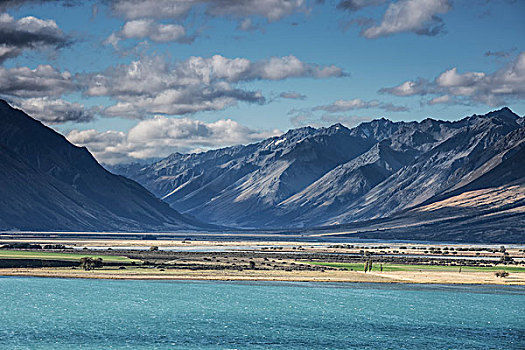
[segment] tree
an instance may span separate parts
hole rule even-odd
[[[500,262],[505,264],[509,262],[513,262],[513,259],[507,254],[509,253],[504,253],[504,255],[500,258]]]
[[[368,270],[368,261],[366,261],[364,265],[364,272],[366,273]]]
[[[504,278],[509,276],[509,273],[505,271],[497,271],[495,274],[496,277],[499,277]]]
[[[102,267],[103,265],[103,261],[101,258],[83,257],[80,260],[80,267],[87,271]]]
[[[158,251],[159,249],[159,247],[157,246],[151,246],[149,250],[152,251]]]
[[[372,271],[373,263],[371,258],[369,258],[368,263],[368,271]]]

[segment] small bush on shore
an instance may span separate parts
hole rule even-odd
[[[504,278],[509,276],[509,273],[506,271],[498,271],[494,273],[496,277]]]

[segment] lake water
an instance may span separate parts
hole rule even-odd
[[[0,349],[350,349],[525,349],[525,287],[518,287],[419,285],[288,283],[193,282],[125,281],[27,278],[7,277],[0,279]]]

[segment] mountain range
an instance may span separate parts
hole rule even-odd
[[[362,231],[364,236],[389,235],[384,231],[393,229],[377,223],[399,223],[392,235],[398,237],[400,232],[411,231],[412,223],[437,228],[436,223],[449,221],[448,229],[464,228],[463,235],[488,234],[525,238],[525,120],[506,108],[483,115],[473,115],[457,121],[424,120],[420,122],[393,122],[384,118],[364,123],[350,129],[338,123],[325,129],[308,127],[291,130],[284,134],[255,143],[190,154],[175,153],[149,165],[122,165],[109,168],[114,172],[135,180],[178,211],[215,224],[241,228],[288,229],[326,226],[344,228],[366,225],[377,228]],[[468,218],[476,218],[477,222],[459,222]],[[431,236],[432,230],[422,231]]]
[[[305,127],[291,130],[284,134],[255,143],[190,154],[175,153],[151,164],[137,164],[102,167],[86,148],[74,146],[61,135],[0,99],[0,230],[43,231],[178,231],[215,230],[225,228],[293,232],[315,236],[338,235],[368,238],[502,242],[525,242],[525,120],[506,108],[483,115],[475,115],[456,121],[424,120],[420,122],[393,122],[384,118],[364,123],[350,129],[340,124],[324,128]]]
[[[13,108],[6,102],[0,99],[0,230],[47,231],[157,231],[192,230],[211,227],[192,218],[182,215],[149,192],[137,183],[122,176],[114,175],[103,168],[85,148],[75,146],[68,142],[66,138],[19,110]]]

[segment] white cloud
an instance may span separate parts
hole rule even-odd
[[[223,0],[219,1],[215,0],[119,0],[114,3],[113,8],[116,13],[127,19],[156,18],[164,18],[181,19],[185,18],[192,9],[203,9],[209,16],[243,17],[256,16],[265,18],[269,21],[276,21],[297,12],[308,12],[305,0]]]
[[[232,18],[239,21],[237,29],[245,31],[252,31],[261,28],[262,21],[254,25],[254,19],[260,19],[267,22],[273,22],[296,13],[308,13],[310,9],[304,0],[178,0],[115,0],[112,6],[114,13],[130,21],[126,23],[120,32],[113,33],[105,41],[115,47],[119,40],[130,38],[149,38],[154,41],[161,42],[173,41],[184,42],[192,42],[196,34],[189,37],[182,35],[183,27],[176,24],[159,24],[152,21],[154,20],[167,19],[181,23],[188,19],[190,13],[212,17],[223,17]]]
[[[250,90],[244,86],[244,82],[259,80],[282,80],[290,78],[313,78],[317,79],[346,76],[340,67],[332,66],[322,66],[303,62],[294,56],[276,57],[258,61],[251,61],[245,58],[228,58],[217,55],[208,58],[200,57],[191,57],[184,61],[168,62],[160,57],[147,57],[125,64],[107,68],[104,72],[71,74],[67,71],[62,72],[49,65],[40,65],[33,69],[26,67],[5,68],[0,66],[0,96],[17,100],[22,106],[21,98],[33,99],[24,105],[32,111],[36,112],[51,123],[72,120],[84,121],[93,117],[93,113],[105,116],[142,119],[154,114],[181,115],[204,111],[222,110],[241,102],[256,104],[262,104],[267,102],[261,91]],[[80,91],[86,97],[97,97],[104,96],[112,99],[115,104],[93,111],[83,112],[81,107],[55,98]],[[291,94],[282,96],[286,98],[292,98]],[[51,112],[56,113],[55,117],[51,117]],[[48,113],[44,109],[44,105],[49,109]]]
[[[61,72],[49,65],[40,65],[33,69],[26,67],[18,67],[10,68],[0,67],[0,94],[9,96],[22,97],[34,97],[59,96],[65,93],[74,91],[76,87],[73,77],[68,71]]]
[[[93,120],[95,116],[95,110],[85,108],[84,105],[77,103],[73,103],[59,99],[50,99],[46,97],[42,98],[33,98],[14,101],[14,106],[19,108],[32,117],[41,121],[47,124],[58,124],[68,122],[88,122]]]
[[[214,16],[232,16],[237,17],[258,16],[266,18],[269,21],[276,21],[297,12],[307,12],[306,2],[303,0],[227,0],[219,1],[209,0],[204,2],[208,3],[207,13],[208,13]]]
[[[109,68],[105,73],[84,75],[82,80],[86,87],[85,94],[89,96],[108,96],[118,100],[116,104],[106,109],[104,114],[132,118],[142,118],[147,114],[159,113],[173,115],[179,115],[201,111],[218,110],[234,105],[239,101],[250,103],[262,103],[266,101],[261,92],[248,90],[238,87],[238,83],[256,80],[280,80],[303,77],[318,78],[338,77],[346,75],[340,68],[333,66],[322,66],[304,63],[294,56],[277,57],[253,62],[244,58],[228,58],[218,55],[208,58],[194,57],[171,64],[158,57],[150,57],[127,64]]]
[[[445,104],[450,103],[451,99],[452,98],[448,95],[442,95],[444,96],[439,96],[432,99],[427,103],[430,105],[441,104]]]
[[[342,69],[333,65],[321,67],[317,65],[308,64],[301,61],[293,55],[282,57],[273,57],[270,59],[257,62],[251,65],[250,70],[247,70],[244,75],[243,80],[259,79],[276,80],[281,80],[294,77],[302,77],[325,78],[336,76],[344,76],[345,74]]]
[[[376,38],[382,36],[386,36],[402,32],[412,32],[423,35],[436,35],[442,31],[443,25],[442,20],[436,15],[447,13],[452,7],[448,0],[400,0],[389,5],[379,25],[370,27],[363,31],[362,35],[367,38]]]
[[[265,131],[257,131],[242,125],[235,121],[227,119],[209,123],[188,118],[170,118],[163,116],[156,116],[151,119],[141,121],[126,133],[115,131],[109,131],[99,132],[95,130],[73,130],[67,136],[68,140],[77,145],[87,147],[99,161],[108,164],[122,163],[164,157],[175,152],[185,153],[196,150],[203,150],[233,145],[250,143],[281,134],[281,130]]]
[[[456,66],[453,68],[446,71],[436,78],[436,82],[439,86],[444,87],[454,87],[469,86],[474,85],[478,82],[485,78],[486,74],[481,72],[469,72],[462,74],[458,74]]]
[[[120,40],[133,38],[138,39],[148,38],[156,42],[169,42],[174,41],[185,42],[189,42],[192,40],[186,36],[186,31],[183,26],[176,24],[159,24],[150,19],[142,19],[138,20],[134,20],[126,22],[120,31],[116,33],[112,33],[105,42],[106,44],[110,44],[116,47]]]
[[[427,89],[424,87],[429,83],[423,79],[419,79],[415,81],[407,81],[395,87],[391,88],[383,88],[379,92],[392,94],[398,96],[411,96],[419,94],[423,95],[427,93]]]
[[[25,50],[50,48],[56,50],[68,45],[70,41],[59,28],[54,20],[44,20],[31,16],[24,17],[16,20],[6,12],[0,15],[0,62],[18,56]]]
[[[397,86],[390,88],[384,88],[379,91],[399,96],[430,95],[437,95],[428,103],[473,103],[481,102],[490,106],[496,106],[505,104],[509,101],[521,99],[525,99],[525,51],[517,56],[515,60],[495,72],[490,74],[483,72],[473,72],[459,73],[456,67],[443,72],[431,82],[421,78],[414,81],[407,81]],[[444,97],[448,95],[448,100]]]
[[[114,2],[113,7],[114,11],[127,19],[154,18],[171,18],[178,19],[187,15],[191,8],[200,2],[199,0],[119,0]]]
[[[237,29],[245,31],[252,31],[260,28],[261,23],[254,24],[253,20],[257,18],[267,22],[273,22],[298,12],[307,13],[311,11],[304,0],[176,0],[115,0],[112,6],[114,13],[128,20],[120,32],[113,33],[104,41],[116,47],[118,41],[129,38],[148,38],[157,42],[166,42],[170,41],[187,42],[193,41],[197,34],[187,37],[184,28],[177,24],[157,24],[153,20],[167,19],[181,23],[188,19],[190,13],[212,17],[222,17],[233,18],[239,21]]]

